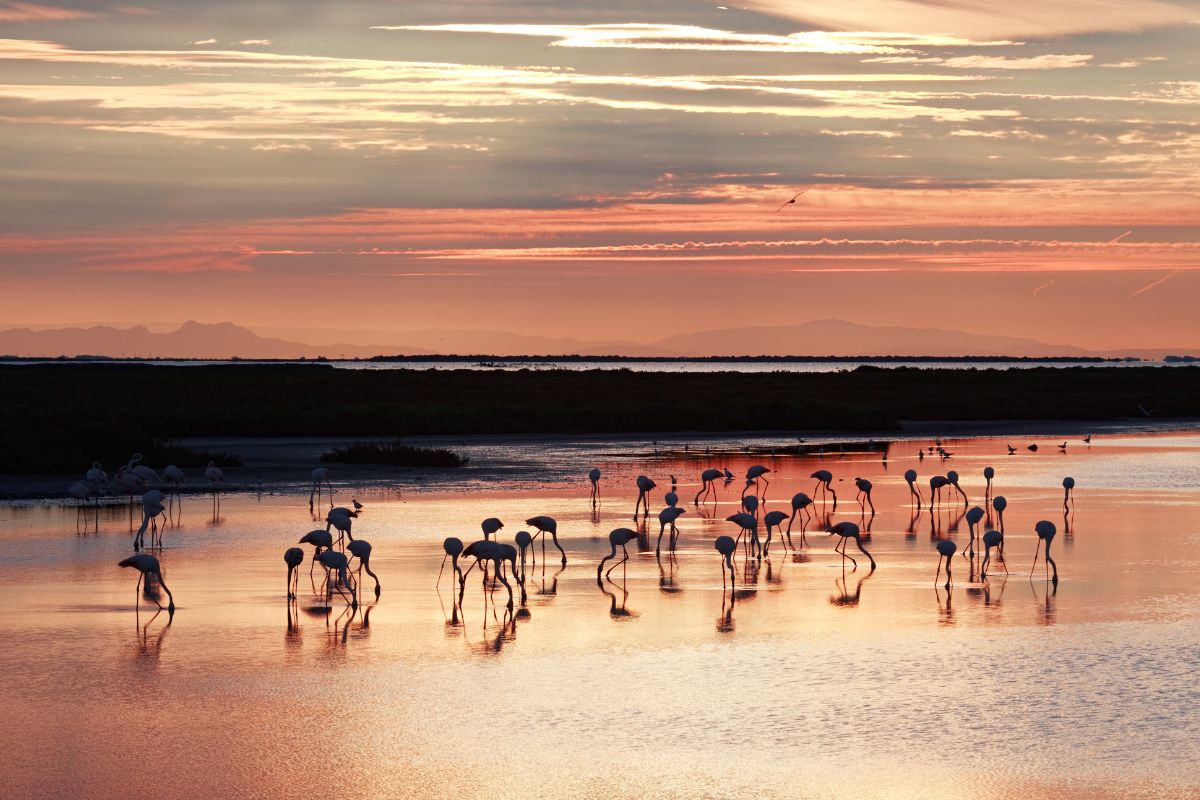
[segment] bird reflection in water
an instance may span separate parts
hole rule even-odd
[[[736,600],[734,591],[732,588],[726,592],[723,588],[722,597],[722,605],[721,614],[716,621],[716,631],[723,633],[731,633],[735,631],[736,624],[733,618],[733,613]]]
[[[137,646],[137,659],[144,663],[157,663],[160,656],[163,643],[168,632],[173,622],[173,613],[167,612],[164,616],[164,608],[159,608],[143,623],[139,615],[135,615],[135,624],[138,633]],[[160,626],[154,625],[160,617],[165,617],[165,623]]]
[[[598,581],[598,585],[603,594],[607,595],[610,600],[609,614],[611,618],[617,621],[623,621],[637,617],[636,613],[628,609],[626,605],[629,593],[626,587],[626,579],[623,574],[619,585],[606,575],[604,581]],[[618,592],[620,596],[620,601],[618,605]],[[608,589],[611,585],[612,590]]]
[[[829,601],[831,605],[842,607],[850,607],[857,606],[861,598],[862,587],[866,580],[873,576],[875,569],[873,564],[871,570],[859,578],[855,584],[854,591],[849,593],[847,582],[847,574],[844,568],[842,574],[835,580],[835,587],[839,590],[838,594],[829,596]]]
[[[668,594],[676,594],[682,591],[682,586],[680,586],[675,576],[677,561],[676,557],[674,553],[668,553],[664,563],[664,558],[660,555],[656,554],[656,559],[658,566],[660,575],[659,580],[659,587],[662,592]]]
[[[1056,605],[1057,583],[1042,584],[1044,594],[1039,596],[1038,584],[1031,582],[1030,585],[1035,604],[1038,608],[1037,622],[1042,625],[1052,625],[1056,623]]]
[[[952,604],[952,588],[947,588],[944,590],[945,598],[943,603],[943,590],[935,585],[934,589],[939,611],[938,616],[938,623],[945,625],[953,625],[955,622]]]
[[[771,558],[764,558],[762,564],[765,574],[765,583],[775,591],[782,590],[782,583],[783,573],[782,568],[777,568],[772,562]]]

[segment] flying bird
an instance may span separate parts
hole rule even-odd
[[[777,213],[787,206],[796,203],[797,198],[805,194],[808,190],[806,189],[796,194],[789,200],[780,205],[775,212]]]

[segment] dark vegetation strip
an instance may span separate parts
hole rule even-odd
[[[321,366],[265,365],[185,366],[74,363],[0,366],[0,470],[27,472],[74,470],[100,459],[106,466],[126,461],[130,452],[159,440],[199,436],[320,436],[393,437],[412,435],[623,433],[639,431],[888,430],[903,420],[1099,420],[1142,416],[1139,406],[1160,418],[1200,416],[1200,367],[1040,368],[1013,370],[939,370],[862,368],[838,373],[665,373],[618,371],[504,371],[344,370]]]

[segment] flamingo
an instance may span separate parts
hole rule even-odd
[[[100,462],[93,462],[91,468],[87,471],[85,479],[87,483],[98,491],[102,491],[108,487],[108,476],[101,466]]]
[[[932,513],[937,501],[940,499],[940,491],[949,483],[945,476],[936,475],[929,478],[930,500],[930,509]]]
[[[296,599],[296,590],[298,587],[298,573],[296,573],[296,568],[301,565],[304,559],[304,551],[298,547],[290,547],[285,552],[283,557],[284,561],[288,568],[287,588],[287,598],[290,600]]]
[[[542,515],[544,516],[536,516],[526,520],[525,524],[532,526],[539,532],[532,537],[535,539],[542,536],[543,546],[543,551],[545,547],[545,541],[544,534],[549,533],[553,540],[553,544],[559,551],[561,555],[561,562],[564,567],[567,563],[567,558],[564,550],[559,543],[557,537],[557,525],[556,520],[551,517]]]
[[[130,505],[132,506],[134,495],[141,495],[149,488],[145,480],[138,476],[128,465],[124,465],[118,469],[114,478],[117,488],[124,494],[128,496]]]
[[[1064,489],[1064,510],[1068,509],[1068,503],[1071,499],[1072,492],[1075,486],[1075,481],[1073,477],[1065,477],[1062,481],[1062,485]]]
[[[716,500],[716,493],[715,482],[722,479],[724,474],[720,469],[711,468],[703,471],[701,475],[702,485],[702,489],[695,495],[694,504],[698,505],[702,495],[706,498],[709,493],[712,492],[714,503]]]
[[[832,478],[831,472],[823,469],[816,471],[809,476],[818,482],[814,485],[814,497],[819,486],[823,493],[826,492],[833,494],[834,501],[832,510],[836,513],[837,501],[837,496],[831,484]]]
[[[806,493],[800,492],[793,495],[791,502],[792,510],[787,530],[789,544],[791,543],[790,536],[791,528],[797,514],[802,510],[811,518],[813,501]],[[802,518],[802,546],[804,543],[804,521]]]
[[[359,562],[359,573],[365,569],[368,574],[375,582],[375,595],[377,599],[381,596],[381,586],[378,577],[371,569],[369,563],[372,550],[371,544],[362,538],[357,540],[353,540],[347,545],[347,549],[350,553],[352,558],[357,558]]]
[[[732,559],[733,555],[736,551],[736,541],[732,537],[725,535],[717,537],[714,542],[714,547],[721,556],[723,560],[722,570],[723,588],[725,584],[725,569],[728,568],[731,586],[735,583],[735,574]]]
[[[871,498],[872,484],[869,480],[856,477],[855,482],[859,493],[857,498],[860,503],[860,507],[865,511],[866,506],[869,505],[874,516],[876,512]],[[862,503],[865,496],[866,504]]]
[[[163,496],[160,490],[149,490],[143,494],[142,500],[143,512],[143,519],[141,525],[135,535],[133,544],[135,551],[139,549],[143,542],[143,537],[147,527],[154,523],[151,546],[154,545],[157,528],[157,517],[166,513],[163,504]]]
[[[992,501],[992,507],[997,513],[1000,527],[999,529],[1002,535],[1004,532],[1004,527],[1003,514],[1007,504],[1006,498],[1003,496],[995,496]]]
[[[910,490],[910,506],[911,504],[911,497],[916,497],[917,503],[917,511],[921,510],[922,506],[922,498],[918,488],[915,485],[918,475],[915,470],[909,469],[903,474]]]
[[[959,476],[957,472],[953,470],[949,470],[946,475],[946,482],[950,485],[960,494],[964,502],[964,507],[968,505],[969,502],[966,494],[959,484]]]
[[[659,552],[659,548],[663,534],[667,525],[671,527],[671,534],[669,540],[669,550],[674,552],[678,531],[675,522],[681,515],[685,513],[685,510],[672,505],[663,509],[658,516],[660,523],[660,531],[656,545],[656,556]]]
[[[320,554],[324,550],[331,550],[333,545],[332,536],[328,530],[316,529],[306,534],[299,540],[298,544],[309,544],[314,546],[314,553],[312,563],[310,567],[310,581],[312,578],[313,570]]]
[[[752,552],[757,555],[760,550],[759,540],[757,531],[758,525],[757,519],[751,515],[746,513],[737,513],[726,518],[726,521],[732,522],[739,526],[740,530],[737,539],[740,540],[743,534],[747,534],[748,541],[751,545]]]
[[[95,488],[85,480],[80,480],[73,483],[68,489],[68,493],[73,497],[81,501],[86,502],[97,498],[98,492]]]
[[[498,531],[504,527],[500,519],[493,517],[484,519],[481,523],[481,528],[485,540],[490,540],[493,535],[498,536]]]
[[[995,472],[992,466],[988,466],[984,468],[983,473],[986,482],[985,495],[985,500],[991,497],[992,487],[992,483]]]
[[[1045,520],[1035,523],[1035,531],[1038,537],[1038,550],[1035,550],[1035,555],[1030,574],[1031,579],[1036,563],[1037,555],[1043,541],[1045,542],[1045,563],[1053,568],[1053,572],[1052,583],[1056,586],[1058,582],[1057,568],[1055,562],[1050,556],[1050,545],[1057,532],[1056,527],[1053,522]]]
[[[757,511],[759,507],[759,498],[754,495],[746,495],[742,497],[741,504],[742,509],[757,518]]]
[[[139,571],[138,587],[135,591],[135,599],[144,579],[147,583],[147,596],[152,598],[160,610],[162,606],[157,598],[149,593],[149,577],[154,576],[163,590],[167,592],[169,599],[168,612],[173,615],[175,608],[173,600],[173,595],[163,579],[159,560],[154,556],[142,553],[134,555],[119,562],[118,567],[133,567]]]
[[[462,540],[456,537],[447,537],[443,542],[443,546],[445,553],[439,572],[437,583],[435,587],[440,586],[440,580],[447,557],[452,560],[452,569],[459,576],[460,586],[465,580],[458,562],[458,558],[463,553],[464,547]]]
[[[591,499],[593,504],[599,499],[599,482],[601,475],[601,470],[597,467],[592,467],[588,473],[588,477],[591,484]]]
[[[945,588],[949,589],[951,585],[951,568],[952,556],[955,554],[957,547],[953,540],[946,539],[936,542],[936,548],[939,554],[938,571],[935,577],[935,584],[940,577],[940,573],[943,559],[946,565],[947,579],[945,584]]]
[[[761,492],[758,493],[764,500],[766,489],[769,488],[769,482],[764,476],[772,471],[763,465],[754,465],[748,468],[746,475],[748,481],[753,481],[757,490],[760,479],[764,485]]]
[[[204,472],[205,477],[210,483],[214,492],[214,498],[219,504],[220,488],[224,486],[225,477],[223,471],[215,465],[214,460],[209,460]]]
[[[785,512],[776,510],[765,513],[763,520],[766,527],[766,538],[764,548],[764,555],[769,554],[769,548],[772,538],[772,529],[781,527],[784,520],[788,519],[789,515]],[[785,541],[781,530],[781,542]]]
[[[339,536],[338,535],[339,546],[341,546],[343,541],[343,537],[348,537],[351,542],[355,540],[352,534],[352,521],[355,514],[348,509],[341,507],[337,507],[330,510],[326,515],[327,531],[332,527],[337,529]]]
[[[679,500],[678,495],[675,491],[670,491],[664,494],[664,501],[668,507],[673,507],[677,506]]]
[[[1008,573],[1007,565],[1003,557],[1003,536],[999,531],[989,528],[984,533],[982,539],[985,550],[985,557],[981,566],[981,578],[986,578],[987,572],[987,567],[990,562],[990,552],[993,547],[998,548],[1000,555],[1000,562],[1004,566],[1006,576]]]
[[[829,535],[837,535],[841,537],[839,543],[835,547],[835,551],[841,554],[845,558],[849,558],[857,569],[857,562],[845,552],[845,545],[848,539],[853,539],[861,552],[866,555],[870,561],[872,571],[877,567],[872,555],[864,547],[861,540],[861,533],[859,527],[851,522],[840,522],[826,530]]]
[[[317,559],[326,570],[327,599],[331,596],[334,589],[345,599],[347,595],[342,590],[343,585],[350,593],[348,603],[352,609],[356,609],[358,605],[356,594],[356,588],[353,584],[349,575],[348,560],[344,553],[331,550],[325,550],[318,555]],[[329,586],[329,575],[331,571],[336,573],[336,579],[333,584]]]
[[[976,534],[976,526],[983,518],[985,514],[984,510],[978,506],[974,506],[967,511],[965,516],[968,523],[970,536],[969,549],[970,557],[974,558],[974,545]],[[969,554],[964,553],[964,558]]]
[[[516,533],[514,540],[519,549],[519,553],[521,572],[521,581],[522,587],[524,587],[526,568],[526,550],[531,547],[533,539],[529,532],[523,530]]]
[[[310,491],[310,511],[314,506],[314,494],[319,502],[323,486],[327,489],[331,508],[333,504],[332,501],[331,471],[325,467],[316,467],[311,472],[311,479],[312,487]]]
[[[485,540],[478,540],[467,546],[463,552],[464,556],[476,558],[475,562],[463,576],[464,583],[467,574],[484,561],[491,561],[494,565],[494,575],[506,587],[509,597],[507,606],[510,610],[513,606],[513,596],[511,586],[504,576],[503,571],[503,564],[505,557],[503,546],[496,542]],[[513,571],[516,572],[515,557],[515,550],[513,550]],[[486,587],[486,570],[483,570],[484,582]]]
[[[638,535],[636,531],[626,528],[615,528],[608,536],[611,552],[600,561],[597,570],[597,582],[601,583],[601,573],[605,563],[616,556],[616,550],[618,546],[622,548],[623,554],[621,561],[614,563],[605,574],[605,578],[617,566],[628,561],[629,556],[626,548],[628,543],[635,540]]]
[[[139,463],[143,460],[142,454],[139,452],[133,454],[126,467],[147,484],[155,484],[161,482],[159,475],[152,469]]]
[[[639,509],[644,503],[645,513],[648,517],[649,511],[648,498],[650,490],[656,487],[656,483],[650,478],[644,475],[639,475],[636,479],[636,483],[639,493],[635,508],[634,518],[636,519]]]

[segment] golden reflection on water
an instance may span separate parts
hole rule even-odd
[[[1195,583],[1200,542],[1200,436],[1105,438],[1092,447],[1009,458],[1001,438],[949,442],[954,458],[916,460],[913,442],[880,452],[702,457],[671,451],[653,457],[593,444],[603,474],[599,507],[590,507],[584,462],[571,483],[529,477],[514,489],[479,483],[396,494],[356,486],[366,506],[353,531],[372,542],[383,594],[355,609],[315,591],[304,568],[297,602],[287,603],[283,551],[321,522],[309,514],[306,494],[226,496],[215,518],[209,498],[187,496],[159,556],[179,609],[173,617],[134,597],[135,574],[114,566],[130,547],[126,508],[103,508],[82,526],[73,507],[0,508],[6,549],[0,665],[16,686],[7,699],[5,797],[93,796],[730,797],[1193,797],[1199,794],[1195,673],[1200,657],[1200,596]],[[691,502],[708,461],[741,474],[753,463],[769,466],[765,511],[789,510],[793,491],[812,493],[815,469],[831,470],[839,507],[818,505],[816,519],[760,562],[739,551],[733,589],[724,588],[714,536],[732,533],[742,480],[718,486],[719,502],[698,507]],[[445,535],[473,540],[484,517],[501,517],[505,542],[538,513],[555,516],[570,562],[562,569],[552,547],[527,568],[526,603],[507,613],[507,592],[473,572],[460,593],[452,578],[434,589]],[[1009,500],[1004,517],[1008,574],[979,575],[980,559],[962,558],[969,539],[962,500],[949,500],[935,513],[913,510],[902,472],[915,467],[925,492],[929,475],[955,468],[972,505],[982,500],[984,465],[996,467],[995,491]],[[659,521],[632,521],[637,474],[655,477],[654,513],[675,474],[682,503],[679,551],[654,556]],[[842,561],[823,527],[843,520],[857,523],[879,568]],[[1038,519],[1057,523],[1058,588],[1030,569]],[[595,570],[614,527],[635,527],[629,561],[598,582]],[[959,545],[951,590],[934,583],[937,541],[950,537]],[[874,518],[854,501],[854,477],[873,482]],[[1077,478],[1076,508],[1063,511],[1061,478]],[[549,447],[546,462],[568,457]]]

